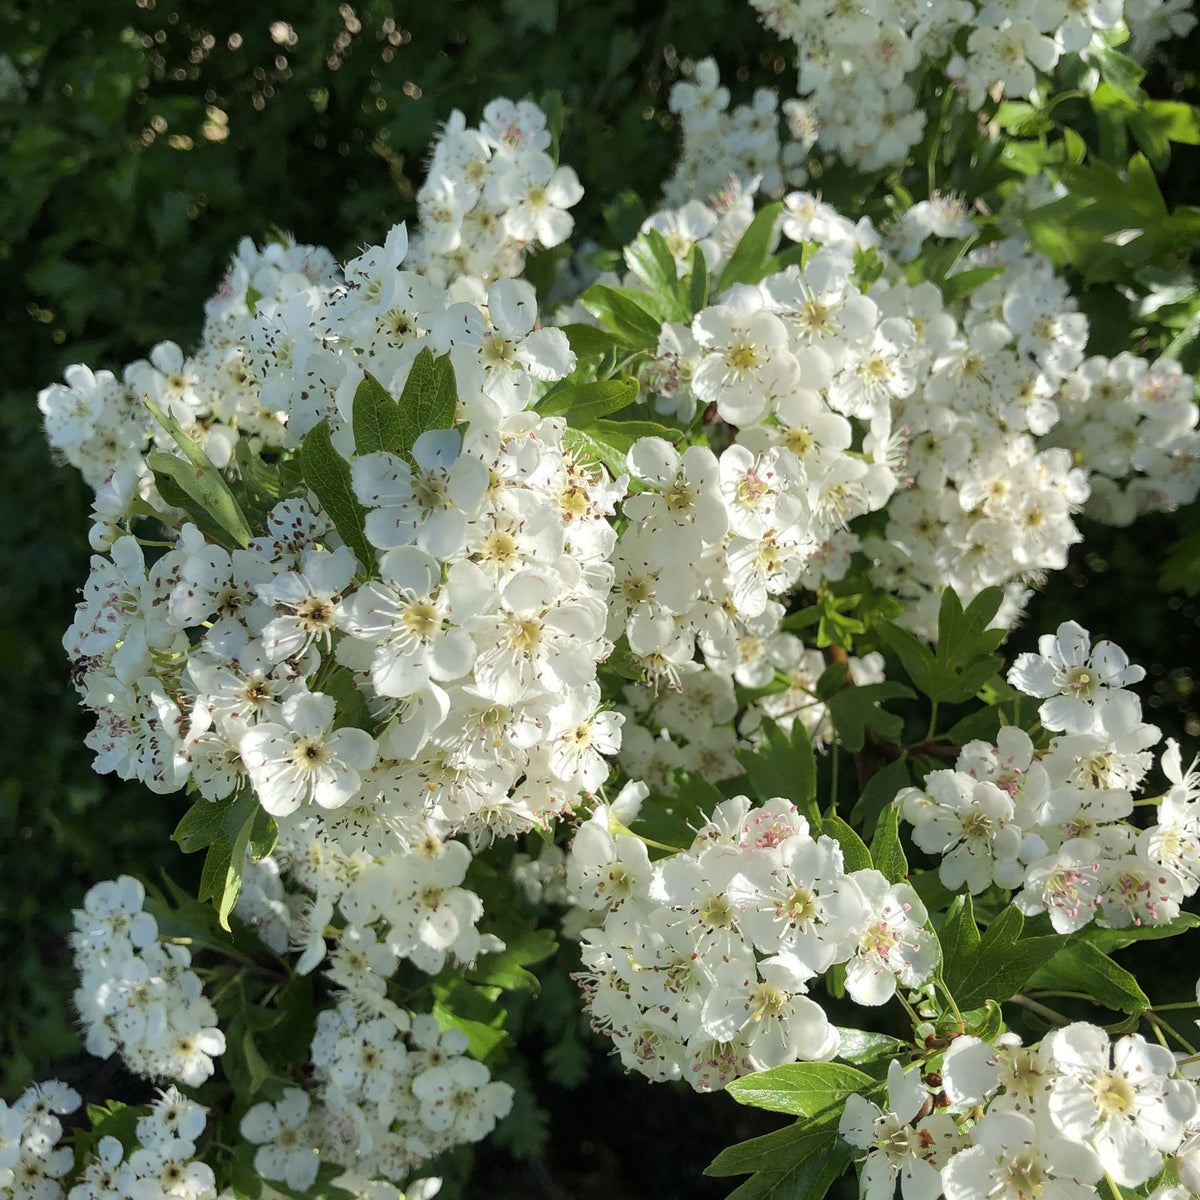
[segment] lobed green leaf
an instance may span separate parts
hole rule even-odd
[[[735,284],[741,283],[752,284],[760,282],[769,272],[771,250],[775,235],[775,226],[782,209],[782,202],[775,202],[766,206],[757,213],[722,270],[718,284],[718,292],[723,292]]]
[[[299,454],[305,482],[317,496],[345,543],[370,572],[375,572],[375,551],[365,537],[365,511],[354,495],[350,465],[333,447],[328,422],[323,420],[304,437]]]

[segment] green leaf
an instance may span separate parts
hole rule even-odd
[[[178,823],[172,835],[172,840],[176,841],[185,855],[211,845],[221,834],[224,829],[228,811],[236,797],[232,795],[216,803],[199,796]]]
[[[972,951],[970,946],[973,936],[969,930],[975,923],[969,902],[965,900],[961,931],[943,925],[943,933],[951,943],[943,942],[943,979],[961,1009],[972,1009],[992,1000],[1003,1002],[1020,990],[1038,970],[1061,952],[1064,939],[1058,935],[1021,938],[1025,918],[1014,905],[1007,905],[988,926]]]
[[[246,547],[251,539],[252,532],[225,478],[204,452],[183,429],[173,416],[148,400],[144,404],[179,446],[184,458],[153,449],[146,459],[159,482],[166,481],[164,499],[184,510],[203,531],[226,546]]]
[[[553,955],[557,946],[553,931],[531,925],[518,934],[506,934],[504,950],[480,955],[475,966],[467,972],[467,978],[478,984],[506,989],[527,991],[536,996],[540,991],[541,984],[537,976],[525,969],[527,965],[543,961]]]
[[[1006,268],[1000,266],[971,268],[953,273],[945,277],[940,284],[944,304],[948,307],[969,294],[984,283],[1002,274]]]
[[[1161,566],[1158,583],[1162,591],[1185,591],[1190,597],[1200,592],[1200,533],[1190,533],[1173,544]]]
[[[1088,47],[1083,56],[1085,60],[1098,68],[1104,80],[1122,92],[1127,93],[1134,92],[1145,76],[1145,69],[1133,59],[1121,53],[1115,48],[1099,44],[1095,44]]]
[[[792,801],[814,829],[820,829],[821,817],[816,802],[816,783],[815,764],[806,731],[800,721],[794,722],[790,739],[771,719],[763,722],[763,743],[757,752],[739,749],[735,753],[759,798],[783,797]]]
[[[912,698],[915,694],[910,688],[897,682],[886,682],[846,687],[829,698],[828,705],[839,741],[849,752],[859,752],[865,743],[865,730],[870,727],[883,742],[899,743],[903,728],[903,718],[878,707],[881,701],[892,698]]]
[[[235,1142],[230,1170],[231,1170],[230,1186],[237,1200],[258,1200],[262,1193],[263,1181],[254,1166],[254,1159],[258,1146],[238,1137]]]
[[[356,452],[362,454],[383,451],[401,453],[404,446],[404,427],[398,402],[371,374],[367,373],[354,394],[352,420]]]
[[[686,287],[687,305],[690,315],[694,316],[706,306],[709,298],[709,274],[706,260],[698,245],[693,245],[689,261],[689,272],[684,281]]]
[[[1093,925],[1087,927],[1078,934],[1080,940],[1087,941],[1106,954],[1122,949],[1136,941],[1168,939],[1200,925],[1200,916],[1184,911],[1169,922],[1152,925],[1131,926],[1124,928],[1103,928]]]
[[[727,1091],[741,1104],[802,1117],[815,1117],[836,1105],[840,1107],[848,1095],[864,1094],[877,1086],[877,1080],[853,1067],[831,1062],[797,1062],[787,1064],[739,1078],[728,1085]]]
[[[1122,1011],[1135,1014],[1145,1011],[1150,1007],[1150,1001],[1132,974],[1117,964],[1090,941],[1072,938],[1049,961],[1043,976],[1038,977],[1033,981],[1040,985],[1044,977],[1048,986],[1065,984],[1069,989],[1084,991],[1098,1004],[1114,1011]]]
[[[941,912],[946,910],[956,897],[958,893],[946,887],[941,881],[937,869],[910,870],[908,881],[929,912]]]
[[[834,1182],[842,1176],[852,1159],[853,1153],[849,1145],[840,1139],[825,1146],[797,1167],[781,1171],[760,1171],[729,1194],[728,1200],[822,1200]]]
[[[614,412],[624,409],[637,400],[638,384],[634,378],[561,385],[552,390],[535,406],[542,417],[565,416],[569,425],[578,429],[583,429]]]
[[[898,811],[894,805],[890,805],[882,811],[873,836],[870,849],[873,866],[883,874],[890,884],[904,880],[908,872],[908,863],[899,837],[898,820]]]
[[[890,622],[881,622],[876,628],[881,641],[897,654],[917,688],[932,700],[960,703],[971,698],[998,673],[1002,662],[993,652],[1005,635],[1004,630],[986,628],[998,610],[1003,595],[999,588],[985,589],[964,610],[953,588],[947,587],[943,590],[939,615],[936,653],[932,653],[910,632]]]
[[[572,1028],[568,1029],[549,1045],[542,1056],[541,1061],[551,1081],[561,1087],[568,1089],[578,1088],[588,1077],[593,1064],[592,1054]]]
[[[719,279],[718,292],[723,292],[734,284],[742,283],[751,284],[760,282],[767,273],[776,222],[782,210],[782,202],[775,202],[763,208],[752,221],[723,269]]]
[[[651,297],[656,301],[659,311],[671,320],[682,320],[685,316],[676,261],[662,233],[654,228],[640,233],[635,240],[624,248],[624,258],[631,271],[644,283]]]
[[[497,1125],[488,1142],[502,1148],[518,1160],[533,1158],[543,1153],[550,1138],[550,1115],[538,1105],[533,1091],[523,1073],[518,1074],[510,1068],[498,1078],[514,1087],[512,1106],[509,1112]]]
[[[305,482],[315,493],[346,544],[370,573],[375,572],[375,551],[365,537],[365,511],[358,502],[353,490],[350,464],[337,452],[332,443],[328,421],[322,421],[305,436],[299,454]]]
[[[954,987],[951,981],[961,980],[977,960],[981,936],[975,920],[972,897],[967,893],[956,897],[947,910],[938,933],[941,950],[941,977],[953,994]]]
[[[233,802],[224,811],[224,818],[220,834],[210,843],[202,870],[198,898],[202,901],[212,901],[216,907],[220,926],[228,932],[230,928],[228,918],[233,909],[240,891],[245,852],[261,809],[253,789],[247,785],[238,793]]]
[[[255,862],[260,862],[272,853],[278,841],[278,826],[273,817],[260,806],[250,830],[248,844],[251,857]]]
[[[507,1011],[477,988],[458,978],[452,978],[448,982],[438,981],[433,984],[434,1001],[432,1012],[443,1030],[459,1028],[468,1039],[468,1050],[472,1057],[486,1063],[509,1038],[504,1026]]]
[[[785,1171],[798,1168],[839,1139],[837,1129],[841,1114],[831,1114],[817,1120],[801,1120],[789,1126],[726,1148],[705,1168],[704,1175],[722,1177],[761,1171]]]
[[[963,1027],[967,1033],[992,1044],[1004,1027],[1002,1007],[998,1002],[989,999],[982,1007],[962,1011]],[[951,1013],[945,1013],[944,1018],[947,1033],[957,1026],[957,1018]]]
[[[594,283],[580,296],[580,301],[587,310],[606,324],[612,332],[625,345],[633,349],[650,350],[657,346],[662,324],[661,320],[646,309],[651,300],[643,294]]]
[[[419,435],[434,429],[450,429],[453,425],[458,403],[457,388],[452,365],[447,354],[436,358],[427,346],[419,352],[412,364],[398,403],[400,444],[397,452],[408,454]]]
[[[791,1126],[726,1149],[705,1170],[706,1175],[721,1177],[754,1172],[753,1176],[731,1193],[730,1200],[821,1200],[834,1181],[842,1175],[852,1158],[852,1149],[837,1133],[838,1113],[819,1120],[800,1120]]]
[[[681,439],[682,433],[654,422],[644,421],[626,421],[602,419],[594,422],[585,430],[568,427],[563,434],[564,446],[582,461],[595,461],[603,463],[614,477],[628,473],[627,456],[629,450],[640,437],[661,437],[674,443]]]
[[[862,1065],[895,1058],[903,1060],[906,1054],[911,1053],[911,1046],[890,1035],[863,1031],[855,1028],[837,1027],[841,1040],[838,1057],[846,1061]]]
[[[340,663],[333,666],[326,675],[321,687],[322,692],[333,697],[335,701],[335,718],[333,728],[338,729],[348,727],[359,728],[372,732],[375,727],[363,688],[359,687],[354,671]]]
[[[827,701],[835,694],[848,686],[854,686],[845,662],[835,661],[826,666],[816,681],[814,688],[815,695],[818,700]]]
[[[994,743],[999,730],[1004,723],[1001,711],[994,701],[987,706],[970,713],[953,724],[943,735],[949,745],[961,746],[972,740],[983,740]]]
[[[252,1096],[259,1091],[268,1080],[277,1077],[275,1072],[263,1057],[252,1031],[246,1029],[241,1039],[240,1049],[248,1076],[248,1086],[245,1090],[245,1094]]]
[[[838,842],[842,850],[845,869],[848,872],[871,868],[873,864],[870,852],[866,845],[852,827],[835,814],[829,814],[822,819],[820,831]]]
[[[246,438],[239,438],[235,448],[235,457],[239,478],[234,488],[244,512],[255,521],[263,521],[269,511],[281,498],[295,493],[302,479],[299,464],[290,456],[275,462],[267,462],[259,454],[252,452]]]
[[[110,1100],[104,1106],[91,1104],[87,1105],[87,1115],[91,1124],[91,1131],[96,1143],[100,1138],[108,1136],[115,1137],[129,1151],[139,1145],[136,1130],[137,1121],[147,1112],[146,1107],[130,1106],[115,1100]]]
[[[864,836],[870,836],[874,830],[880,814],[891,805],[898,792],[912,782],[907,759],[902,753],[900,758],[884,766],[869,779],[851,813],[851,820],[863,829]]]
[[[579,359],[593,358],[606,354],[622,345],[621,341],[608,330],[581,323],[564,325],[562,329],[568,339],[571,349]]]

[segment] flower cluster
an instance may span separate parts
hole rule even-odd
[[[973,290],[956,317],[933,284],[908,285],[881,253],[879,233],[866,221],[852,223],[812,195],[790,193],[777,224],[780,234],[817,251],[753,287],[738,284],[690,323],[666,322],[645,378],[657,408],[687,418],[704,406],[736,430],[736,443],[720,459],[719,488],[727,508],[725,541],[712,541],[736,582],[730,593],[740,616],[755,618],[760,645],[770,637],[773,599],[756,612],[744,611],[738,596],[753,595],[753,608],[794,586],[838,578],[859,543],[845,527],[856,517],[887,506],[887,538],[868,538],[861,548],[874,562],[873,581],[899,594],[910,608],[905,620],[931,633],[937,593],[948,583],[966,600],[995,583],[1005,585],[1009,599],[1001,619],[1010,625],[1026,598],[1026,582],[1065,565],[1068,548],[1081,537],[1070,516],[1087,501],[1089,476],[1072,458],[1078,428],[1053,441],[1068,373],[1080,368],[1088,326],[1048,262],[1012,241],[967,255],[963,268],[991,268],[998,274]],[[675,224],[680,260],[694,244],[705,248],[704,223]],[[868,252],[883,268],[883,278],[861,286],[854,258]],[[1171,410],[1170,435],[1182,451],[1187,412]],[[649,481],[670,471],[670,463],[640,470],[631,460],[631,476]],[[1187,475],[1175,465],[1178,493],[1186,499]],[[746,562],[742,538],[752,539],[759,549]],[[704,598],[722,593],[710,585]]]
[[[1180,1078],[1173,1053],[1134,1034],[1113,1042],[1102,1028],[1079,1021],[1051,1032],[1038,1046],[1026,1048],[1010,1035],[1002,1035],[994,1045],[968,1035],[955,1039],[944,1056],[940,1084],[947,1104],[926,1116],[932,1097],[918,1069],[903,1070],[894,1060],[889,1071],[887,1110],[858,1095],[849,1097],[840,1124],[840,1135],[860,1151],[860,1193],[868,1200],[889,1200],[900,1177],[905,1200],[966,1200],[1047,1193],[1087,1200],[1105,1176],[1121,1187],[1137,1187],[1161,1172],[1165,1156],[1173,1156],[1184,1182],[1194,1188],[1197,1176],[1194,1125],[1200,1106],[1194,1082]]]
[[[573,226],[567,210],[583,193],[570,167],[556,167],[545,151],[551,142],[544,115],[535,105],[498,99],[487,106],[481,128],[469,130],[457,112],[436,141],[429,175],[418,197],[423,224],[410,253],[406,230],[398,225],[384,247],[373,247],[340,270],[327,249],[284,241],[260,248],[243,239],[216,294],[208,301],[201,343],[192,356],[166,341],[117,376],[76,364],[37,397],[49,443],[96,491],[93,546],[106,550],[138,498],[167,513],[146,458],[152,448],[176,453],[177,443],[144,407],[147,399],[177,422],[220,469],[235,463],[239,440],[252,455],[265,446],[294,446],[324,417],[336,424],[365,369],[398,391],[410,362],[425,344],[443,354],[466,341],[478,349],[486,331],[525,345],[537,311],[505,308],[497,326],[485,326],[479,315],[493,281],[520,273],[527,247],[558,245]],[[537,352],[513,364],[520,370]]]
[[[568,807],[579,790],[594,788],[607,773],[596,747],[615,749],[616,721],[600,716],[595,667],[611,648],[603,635],[613,533],[608,518],[624,487],[570,454],[561,420],[540,420],[526,409],[534,380],[558,379],[574,362],[561,331],[534,329],[535,299],[529,284],[500,279],[489,291],[486,311],[465,302],[442,307],[442,320],[462,323],[452,355],[466,428],[436,429],[416,437],[409,457],[381,450],[352,457],[352,481],[379,564],[370,578],[324,516],[299,498],[279,502],[266,514],[264,534],[229,552],[185,523],[173,548],[149,563],[137,539],[122,533],[106,557],[97,556],[67,643],[81,694],[99,722],[87,742],[97,753],[96,767],[170,793],[190,781],[211,801],[249,781],[269,814],[282,819],[302,809],[337,810],[362,793],[368,807],[395,802],[399,810],[381,818],[387,828],[429,816],[447,828],[527,828]],[[314,385],[305,411],[293,404],[286,435],[322,416],[349,458],[355,434],[332,394],[318,400]],[[354,678],[370,700],[358,728],[340,722],[333,696],[308,684],[316,672]],[[347,286],[331,306],[333,324],[355,312],[355,329],[365,340],[391,296],[376,299],[372,317],[355,281],[367,268],[350,264]],[[363,357],[401,391],[416,351],[434,335],[413,329],[390,350]],[[402,226],[373,269],[401,278],[390,255],[403,250]],[[339,363],[363,378],[347,337]]]
[[[424,1162],[453,1147],[481,1141],[512,1108],[513,1087],[491,1079],[488,1068],[466,1054],[467,1039],[460,1029],[440,1030],[435,1017],[401,1012],[400,1016],[363,1018],[348,998],[319,1015],[311,1051],[320,1108],[313,1112],[322,1153],[359,1175],[400,1181]],[[242,1132],[252,1140],[259,1140],[248,1132],[244,1121]]]
[[[136,1123],[137,1146],[127,1153],[121,1141],[113,1135],[102,1135],[67,1196],[67,1200],[217,1200],[213,1168],[197,1158],[197,1142],[205,1132],[208,1109],[184,1097],[173,1086],[156,1098]]]
[[[472,964],[485,945],[476,927],[484,909],[477,894],[462,886],[472,855],[464,843],[439,837],[432,822],[394,821],[384,801],[376,812],[365,799],[330,822],[315,817],[284,823],[275,852],[262,862],[246,862],[247,891],[239,899],[238,912],[271,946],[301,951],[296,970],[306,975],[330,956],[327,975],[371,1011],[395,1013],[384,985],[403,959],[429,974],[437,974],[448,961]],[[336,909],[346,921],[329,929]],[[348,832],[351,849],[338,838]]]
[[[1139,513],[1173,510],[1192,501],[1200,488],[1200,439],[1194,380],[1174,360],[1162,359],[1152,363],[1123,351],[1112,359],[1091,355],[1063,378],[1059,390],[1060,420],[1049,440],[1071,449],[1079,465],[1090,473],[1091,495],[1084,510],[1088,515],[1112,525],[1129,525]]]
[[[979,111],[991,96],[1022,97],[1031,94],[1040,75],[1052,71],[1062,57],[1106,46],[1106,33],[1121,27],[1126,8],[1120,0],[1075,5],[1059,0],[1048,3],[996,3],[991,0],[941,0],[923,5],[813,3],[808,0],[750,0],[763,24],[797,46],[798,94],[811,105],[819,146],[862,170],[874,171],[902,161],[925,132],[926,113],[920,98],[930,74],[942,75],[973,111]],[[1127,6],[1139,29],[1139,45],[1144,51],[1179,28],[1185,32],[1196,22],[1177,4],[1144,0]]]
[[[751,104],[730,106],[729,90],[721,85],[716,60],[707,57],[694,65],[691,78],[674,83],[669,96],[669,109],[679,117],[682,136],[681,154],[672,176],[664,185],[664,198],[669,205],[683,205],[687,200],[723,196],[731,186],[778,197],[786,186],[801,186],[808,178],[803,163],[817,138],[817,124],[807,103],[794,99],[783,102],[782,111],[787,141],[780,143],[780,117],[776,92],[765,87],[756,90]]]
[[[251,447],[278,445],[284,436],[283,413],[262,402],[259,364],[269,348],[270,316],[291,306],[299,309],[330,292],[336,263],[325,248],[282,242],[258,248],[248,239],[242,240],[219,289],[207,303],[204,332],[196,354],[187,358],[173,342],[159,343],[146,359],[127,365],[121,378],[79,364],[67,368],[63,384],[53,384],[39,393],[38,402],[50,447],[78,470],[97,495],[93,545],[99,550],[111,544],[114,530],[140,496],[163,510],[146,457],[150,444],[173,450],[173,443],[141,403],[144,396],[169,414],[202,446],[217,465],[226,466],[233,459],[238,438],[247,438]]]
[[[391,1015],[364,1018],[348,995],[336,1007],[320,1012],[311,1049],[315,1095],[297,1087],[286,1088],[280,1100],[258,1102],[245,1113],[239,1125],[241,1136],[256,1146],[253,1169],[265,1180],[281,1182],[294,1191],[306,1191],[313,1185],[321,1162],[331,1162],[347,1171],[336,1185],[355,1192],[363,1182],[380,1178],[398,1186],[426,1161],[451,1148],[481,1140],[511,1108],[512,1087],[490,1080],[489,1069],[465,1055],[467,1040],[459,1029],[442,1032],[432,1015],[414,1016],[397,1008]]]
[[[144,886],[130,875],[95,884],[84,897],[83,908],[74,911],[75,930],[70,939],[80,983],[74,1002],[86,1032],[87,1052],[106,1059],[117,1050],[129,1071],[153,1079],[169,1078],[196,1087],[213,1074],[213,1059],[225,1051],[225,1039],[211,1003],[203,996],[201,979],[190,969],[191,957],[186,946],[159,938],[156,919],[144,909]]]
[[[897,986],[917,987],[937,965],[937,941],[925,928],[925,907],[907,883],[890,884],[877,870],[845,871],[841,846],[827,835],[813,836],[807,822],[787,800],[773,799],[757,805],[742,796],[719,804],[688,849],[650,863],[645,843],[626,830],[646,792],[645,785],[629,785],[611,806],[599,806],[576,835],[568,860],[568,884],[577,904],[589,913],[581,919],[582,982],[594,1027],[611,1037],[625,1065],[657,1080],[683,1078],[699,1091],[718,1090],[740,1075],[790,1062],[831,1059],[839,1050],[839,1036],[820,1005],[808,995],[809,983],[835,964],[845,964],[845,989],[858,1004],[881,1005],[894,994]]]
[[[807,647],[798,635],[779,629],[760,639],[752,628],[739,639],[739,657],[731,671],[718,669],[710,662],[706,669],[681,671],[678,688],[660,691],[647,684],[632,683],[625,686],[625,704],[616,710],[625,717],[618,762],[628,778],[646,781],[657,796],[674,795],[673,775],[678,771],[698,773],[713,782],[737,776],[743,771],[735,752],[755,747],[764,718],[772,721],[789,737],[798,721],[815,747],[828,744],[834,736],[829,707],[815,695],[817,681],[828,665],[821,650]],[[846,670],[856,686],[883,681],[883,656],[875,651],[862,657],[850,656]],[[758,691],[769,684],[777,688],[739,706],[736,687]]]
[[[1007,676],[1020,692],[1044,700],[1038,713],[1045,729],[1060,732],[1044,751],[1036,751],[1028,735],[1012,725],[1001,730],[995,745],[980,740],[964,745],[954,769],[930,772],[921,788],[904,788],[894,800],[922,850],[943,856],[938,873],[946,887],[979,893],[994,884],[1017,892],[1015,902],[1027,915],[1047,911],[1057,932],[1070,933],[1091,922],[1114,928],[1168,923],[1179,914],[1181,902],[1199,887],[1197,837],[1200,833],[1200,792],[1192,773],[1182,773],[1178,746],[1171,742],[1161,764],[1172,786],[1159,802],[1157,823],[1141,831],[1130,823],[1135,792],[1153,762],[1149,750],[1159,739],[1159,729],[1142,722],[1140,702],[1127,688],[1145,674],[1109,641],[1092,645],[1088,633],[1072,621],[1040,640],[1040,654],[1021,654]]]
[[[81,1104],[80,1096],[70,1087],[58,1081],[50,1081],[29,1087],[11,1106],[0,1099],[0,1200],[63,1200],[63,1187],[59,1181],[73,1166],[73,1153],[69,1146],[59,1144],[64,1131],[60,1117],[74,1112]]]
[[[557,164],[548,152],[553,139],[544,112],[530,101],[497,98],[485,106],[479,128],[467,127],[464,115],[456,109],[435,139],[426,177],[417,195],[421,232],[413,247],[413,267],[439,287],[450,287],[470,299],[481,298],[486,285],[499,277],[515,277],[522,272],[527,251],[555,247],[569,238],[574,222],[568,211],[584,194],[574,170]]]

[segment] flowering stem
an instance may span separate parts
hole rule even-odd
[[[936,699],[931,701],[931,713],[929,725],[925,741],[932,742],[935,736],[938,711],[938,702]]]
[[[1165,1041],[1162,1036],[1162,1032],[1169,1034],[1190,1054],[1197,1054],[1197,1048],[1191,1044],[1170,1024],[1151,1011],[1147,1011],[1141,1015],[1150,1022],[1161,1042],[1166,1045]]]
[[[1120,1188],[1114,1181],[1109,1173],[1105,1171],[1105,1179],[1107,1183],[1114,1200],[1124,1200],[1124,1195]]]
[[[1010,998],[1010,1002],[1022,1007],[1058,1025],[1066,1025],[1071,1023],[1069,1018],[1055,1010],[1023,994],[1018,993]]]
[[[673,854],[684,854],[685,850],[646,837],[631,830],[618,820],[610,819],[608,826],[608,832],[612,835],[618,834],[627,836],[635,839],[650,847],[666,851]]]
[[[1157,1013],[1167,1011],[1190,1009],[1198,1007],[1197,1001],[1182,1001],[1169,1003],[1153,1005],[1151,1011]]]
[[[159,939],[165,942],[193,948],[212,950],[238,962],[248,970],[265,978],[277,980],[285,977],[280,973],[261,964],[231,946],[194,937],[174,936]]]
[[[961,1013],[952,994],[942,981],[938,979],[937,984],[945,997],[956,1019],[960,1032],[965,1032],[965,1023]]]
[[[947,114],[954,94],[952,85],[947,84],[943,92],[942,105],[932,141],[927,162],[927,187],[931,199],[936,189],[936,171],[937,155],[941,145],[942,133],[945,127]]]
[[[922,755],[951,759],[957,758],[961,751],[961,747],[954,745],[942,745],[929,739],[921,742],[902,746],[886,745],[877,745],[876,750],[880,758],[889,762],[895,761],[903,755],[913,756]]]
[[[908,1016],[912,1029],[915,1030],[924,1020],[909,1003],[902,992],[897,991],[896,996]]]

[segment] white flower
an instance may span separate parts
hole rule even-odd
[[[1095,1026],[1080,1022],[1052,1032],[1043,1040],[1043,1048],[1059,1072],[1051,1081],[1046,1107],[1056,1129],[1073,1142],[1086,1142],[1096,1151],[1103,1169],[1121,1186],[1137,1187],[1160,1170],[1164,1152],[1174,1152],[1183,1137],[1184,1125],[1195,1117],[1199,1106],[1194,1083],[1172,1078],[1176,1070],[1174,1054],[1162,1047],[1147,1042],[1139,1035],[1127,1035],[1111,1046],[1106,1032]]]
[[[713,452],[705,446],[691,446],[681,455],[670,442],[658,437],[638,438],[627,454],[627,461],[631,475],[655,487],[630,497],[625,503],[625,514],[646,533],[667,534],[654,540],[655,551],[663,565],[673,566],[697,562],[703,545],[719,542],[727,531],[728,519],[719,492],[719,464]]]
[[[312,1135],[309,1129],[309,1097],[302,1089],[287,1088],[281,1100],[275,1103],[264,1102],[254,1105],[243,1117],[240,1126],[241,1135],[248,1141],[259,1145],[254,1158],[254,1169],[265,1179],[285,1182],[290,1189],[305,1192],[315,1180],[319,1164],[318,1150],[312,1144]]]
[[[955,1154],[941,1171],[946,1200],[1024,1200],[1035,1195],[1050,1200],[1088,1200],[1096,1194],[1090,1186],[1104,1173],[1093,1151],[1075,1141],[1039,1130],[1031,1118],[1017,1113],[989,1112],[971,1129],[972,1146]]]
[[[882,874],[872,869],[853,872],[850,877],[862,891],[866,902],[865,917],[855,928],[857,947],[846,968],[846,989],[856,1003],[872,1006],[884,1004],[894,994],[898,980],[907,987],[913,987],[925,980],[937,964],[938,950],[936,939],[922,927],[927,919],[926,909],[913,889],[906,883],[889,884]]]
[[[505,232],[519,243],[537,242],[547,248],[558,245],[570,236],[574,222],[567,210],[583,197],[583,189],[573,169],[567,166],[556,167],[548,155],[536,150],[524,151],[516,157],[514,168],[497,178],[494,193],[495,197],[506,209],[502,221]]]
[[[1021,830],[1013,821],[1015,809],[1013,799],[993,782],[975,779],[959,771],[932,771],[926,778],[924,791],[914,788],[903,788],[895,800],[905,819],[914,825],[913,840],[922,850],[943,856],[938,877],[952,891],[965,885],[971,893],[979,893],[994,882],[1009,888],[1020,886],[1025,873],[1018,859],[1022,846]]]
[[[269,583],[258,585],[257,590],[260,599],[276,606],[278,615],[263,628],[263,643],[266,654],[272,662],[299,657],[316,641],[322,641],[327,649],[335,622],[337,600],[353,577],[356,564],[354,556],[347,548],[341,547],[331,553],[312,549],[304,551],[301,572],[287,572]]]
[[[1043,635],[1039,640],[1039,654],[1022,653],[1008,673],[1008,682],[1029,696],[1048,698],[1038,711],[1045,728],[1073,733],[1091,732],[1098,724],[1111,734],[1124,732],[1132,718],[1129,709],[1137,698],[1120,690],[1141,680],[1145,673],[1142,667],[1130,665],[1126,654],[1110,641],[1101,641],[1093,648],[1087,631],[1072,620],[1062,624],[1055,635]]]
[[[912,1125],[929,1096],[922,1082],[919,1067],[904,1073],[898,1061],[892,1060],[888,1075],[889,1108],[885,1110],[857,1095],[849,1096],[839,1124],[839,1133],[851,1145],[868,1152],[860,1162],[860,1187],[864,1200],[892,1200],[898,1175],[904,1200],[935,1200],[943,1189],[939,1168],[958,1140],[957,1128],[952,1118],[944,1114],[933,1114]]]
[[[799,367],[787,348],[787,332],[781,320],[763,307],[763,297],[758,289],[743,288],[727,299],[727,303],[705,309],[695,317],[691,331],[699,345],[708,351],[693,373],[690,387],[703,403],[715,403],[722,419],[737,425],[749,424],[764,415],[771,394],[789,392],[799,380]]]
[[[415,473],[404,459],[383,450],[355,458],[351,465],[353,487],[360,503],[372,510],[367,515],[365,526],[367,538],[380,549],[387,550],[415,543],[425,552],[445,560],[460,555],[466,538],[467,514],[482,498],[488,486],[488,470],[477,457],[461,454],[461,433],[456,430],[434,429],[421,434],[412,445],[412,459],[419,469]]]
[[[330,810],[346,803],[360,788],[360,772],[373,765],[377,752],[375,741],[367,732],[353,727],[331,730],[335,715],[334,698],[317,692],[291,695],[280,707],[285,725],[264,721],[243,735],[238,746],[264,810],[274,816],[285,816],[308,802]]]

